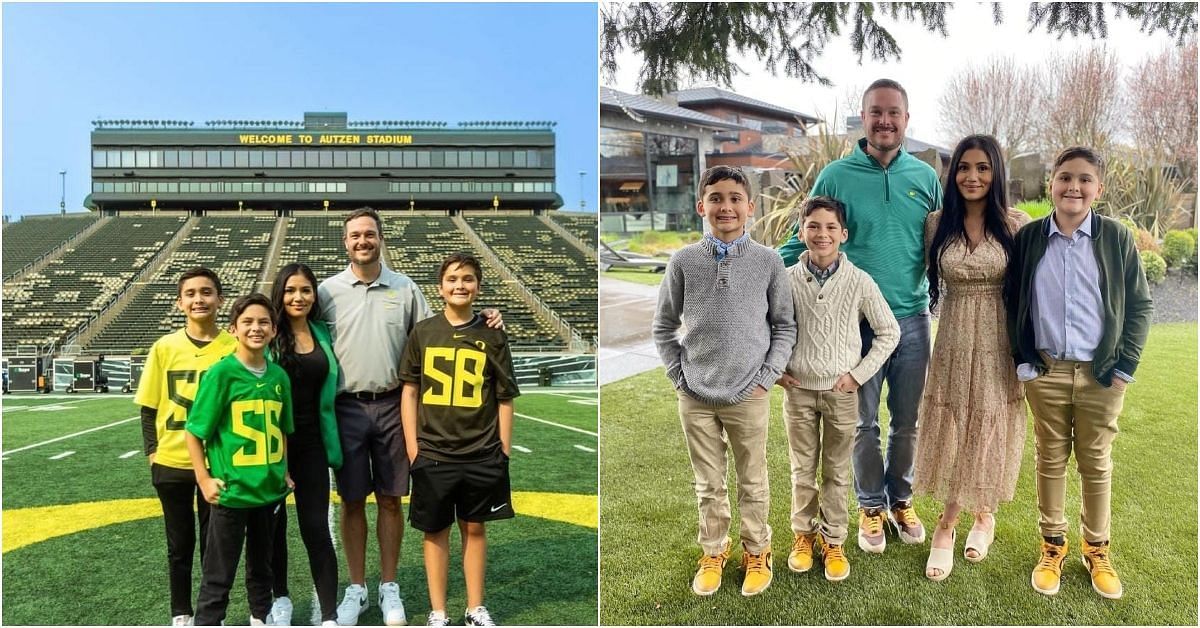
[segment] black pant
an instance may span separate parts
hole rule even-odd
[[[283,509],[283,501],[275,504],[245,509],[213,506],[208,531],[208,539],[194,625],[219,625],[225,617],[231,587],[235,577],[244,542],[246,550],[246,585],[251,616],[264,620],[272,607],[271,588],[272,577],[271,568],[272,541],[277,508]]]
[[[288,438],[288,470],[296,486],[294,493],[301,537],[304,544],[322,615],[322,621],[333,620],[336,615],[336,603],[338,579],[338,566],[327,518],[329,504],[330,486],[327,456],[320,436],[314,428],[299,430]],[[274,579],[274,596],[279,597],[288,595],[287,513],[282,508],[276,522],[274,552],[272,560]]]
[[[159,497],[163,512],[166,533],[171,612],[172,616],[193,615],[192,596],[192,571],[197,538],[197,519],[199,527],[199,546],[202,568],[210,510],[209,505],[204,499],[195,480],[194,471],[151,464],[152,483]]]

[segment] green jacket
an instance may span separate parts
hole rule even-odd
[[[329,365],[329,370],[321,388],[319,399],[319,428],[330,467],[340,470],[343,460],[337,421],[334,408],[339,374],[338,363],[335,356],[330,332],[326,323],[319,320],[309,320],[308,324],[316,343],[325,354]],[[267,360],[271,360],[270,351]]]
[[[1093,356],[1093,376],[1104,386],[1110,386],[1114,368],[1132,376],[1137,368],[1142,350],[1149,331],[1153,307],[1149,288],[1131,232],[1119,222],[1092,212],[1093,251],[1098,264],[1104,313],[1103,334]],[[1042,374],[1048,369],[1036,347],[1031,312],[1035,273],[1047,249],[1049,238],[1049,221],[1054,218],[1052,214],[1029,223],[1018,232],[1006,279],[1007,326],[1011,349],[1016,364],[1031,363]]]
[[[927,215],[941,206],[942,192],[935,170],[903,149],[885,168],[874,158],[865,152],[866,140],[861,138],[851,154],[826,166],[817,177],[811,195],[831,196],[846,205],[849,237],[841,249],[852,263],[866,272],[878,285],[896,318],[900,319],[923,313],[928,307],[928,286],[925,271],[924,226]],[[799,238],[797,225],[788,241],[778,249],[787,267],[793,265],[805,247]]]

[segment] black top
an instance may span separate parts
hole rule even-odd
[[[294,424],[297,431],[319,430],[320,396],[321,389],[329,370],[328,360],[323,349],[314,343],[313,351],[303,354],[297,354],[296,371],[291,376]]]
[[[502,330],[488,328],[481,317],[476,316],[467,324],[453,327],[442,313],[418,323],[409,337],[401,367],[400,379],[420,384],[417,437],[420,454],[434,460],[450,462],[482,461],[493,455],[500,446],[498,418],[499,401],[511,399],[520,394],[515,380],[507,337]]]

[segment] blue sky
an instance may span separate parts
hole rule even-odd
[[[61,193],[60,170],[66,169],[67,211],[79,211],[91,185],[89,135],[96,118],[192,120],[198,126],[211,119],[301,119],[304,111],[346,111],[350,120],[397,119],[438,120],[450,123],[475,120],[553,120],[557,122],[557,190],[571,210],[579,208],[581,169],[588,211],[597,207],[597,13],[593,4],[4,4],[3,9],[3,213],[11,217],[57,212]]]

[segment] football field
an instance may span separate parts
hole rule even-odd
[[[3,401],[2,460],[3,556],[3,624],[124,625],[164,625],[170,622],[165,539],[160,508],[141,449],[140,421],[130,395],[89,395],[5,396]],[[532,389],[516,400],[511,475],[516,519],[489,524],[486,604],[500,624],[596,624],[597,614],[597,397],[595,391]],[[410,623],[422,624],[429,609],[419,532],[406,527],[397,577]],[[294,625],[320,623],[312,582],[293,507],[289,504],[289,588],[295,606]],[[372,601],[359,625],[380,625],[382,620],[374,599],[379,577],[373,503],[368,505],[367,579]],[[458,533],[452,533],[448,613],[458,624],[465,604]],[[244,583],[240,574],[232,589],[226,623],[245,625],[249,619]],[[331,517],[339,560],[340,588],[349,584],[336,525],[339,505],[334,491]],[[199,560],[195,561],[193,596],[199,591]]]

